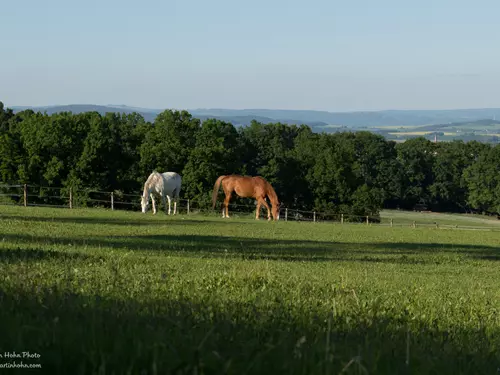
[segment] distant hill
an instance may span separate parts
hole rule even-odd
[[[135,112],[143,116],[146,121],[153,122],[158,114],[164,111],[159,109],[148,109],[136,107],[131,107],[123,105],[109,105],[105,106],[81,104],[73,105],[34,107],[25,106],[21,107],[12,107],[15,113],[27,109],[31,109],[35,111],[46,112],[50,115],[54,113],[65,112],[79,113],[93,111],[97,112],[103,115],[108,112],[113,112],[130,114]],[[218,115],[199,113],[195,111],[188,110],[193,116],[203,121],[210,118],[213,118],[232,123],[235,126],[246,126],[250,124],[252,120],[264,123],[280,122],[288,124],[305,124],[313,127],[322,127],[329,124],[319,121],[307,121],[292,119],[277,119],[253,114],[243,115],[239,114],[229,115],[226,114]]]
[[[290,124],[307,124],[315,131],[332,131],[327,125],[352,127],[410,126],[439,125],[448,123],[467,122],[489,119],[500,118],[500,108],[444,110],[392,110],[365,112],[333,112],[309,110],[242,109],[244,110],[222,109],[187,109],[193,116],[202,120],[209,118],[215,118],[230,122],[237,126],[248,125],[253,119],[264,123],[279,122]],[[107,112],[138,113],[142,115],[146,121],[153,121],[157,115],[163,109],[151,109],[121,105],[109,105],[105,106],[76,104],[72,105],[39,107],[11,107],[16,112],[29,108],[38,111],[45,111],[49,114],[64,111],[70,111],[74,113],[89,111],[96,111],[102,114]]]
[[[135,112],[141,114],[146,121],[153,122],[157,115],[158,114],[154,112],[150,112],[138,108],[128,107],[118,107],[104,106],[88,104],[76,104],[74,105],[51,106],[41,107],[29,107],[25,106],[21,107],[12,107],[13,111],[17,112],[28,109],[31,109],[35,111],[46,112],[50,115],[54,113],[65,112],[71,112],[75,114],[94,111],[99,113],[103,115],[108,112],[113,112],[130,114]]]
[[[216,116],[233,116],[250,115],[268,117],[276,120],[287,119],[293,119],[293,121],[312,122],[318,122],[333,125],[352,127],[406,126],[415,126],[439,124],[451,122],[472,121],[488,118],[500,118],[500,108],[495,108],[491,109],[470,109],[448,110],[391,110],[367,112],[332,112],[308,110],[284,110],[262,109],[228,110],[230,109],[195,109],[189,110],[193,115]]]
[[[324,127],[328,125],[327,123],[316,121],[306,121],[287,119],[275,119],[268,117],[254,115],[234,116],[226,116],[204,115],[196,114],[196,113],[192,116],[204,121],[207,119],[214,118],[223,121],[231,123],[235,126],[246,126],[250,125],[253,120],[257,121],[263,124],[280,122],[286,124],[290,124],[301,125],[303,124],[308,125],[312,128],[319,127]]]
[[[500,121],[488,119],[484,119],[475,121],[456,122],[441,124],[431,125],[418,127],[418,131],[435,131],[453,129],[461,129],[474,130],[490,128],[498,128],[500,125]]]

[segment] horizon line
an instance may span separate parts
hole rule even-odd
[[[334,110],[312,109],[294,109],[272,108],[239,108],[217,107],[173,108],[175,107],[156,108],[122,104],[106,104],[84,103],[61,104],[39,105],[15,105],[9,106],[4,103],[4,107],[13,109],[24,108],[40,109],[45,108],[63,107],[72,106],[93,106],[117,108],[128,108],[140,110],[155,111],[175,110],[180,111],[184,110],[188,111],[204,111],[222,110],[245,111],[286,111],[290,112],[307,111],[315,112],[338,113],[366,113],[389,112],[428,111],[442,111],[483,110],[500,110],[500,107],[475,107],[451,108],[431,109],[421,108],[415,109],[405,108],[395,109],[361,110]]]

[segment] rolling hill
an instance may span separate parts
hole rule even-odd
[[[216,108],[212,109],[187,109],[193,116],[202,120],[209,118],[215,118],[232,123],[236,126],[248,125],[253,119],[263,123],[276,122],[291,124],[307,124],[315,131],[332,131],[332,125],[353,128],[374,128],[386,126],[430,126],[461,122],[472,122],[480,120],[500,118],[500,108],[444,110],[391,110],[364,112],[333,112],[310,110],[245,109],[229,109]],[[163,109],[152,109],[119,105],[109,105],[76,104],[72,105],[37,107],[11,107],[16,112],[29,108],[38,111],[45,111],[49,114],[65,111],[76,113],[88,111],[96,111],[102,114],[107,112],[138,113],[142,115],[146,121],[153,121]]]

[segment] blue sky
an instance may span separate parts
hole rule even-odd
[[[315,109],[335,111],[397,109],[432,109],[500,107],[500,0],[421,0],[417,1],[393,0],[312,0],[308,1],[256,0],[242,2],[233,0],[137,1],[121,0],[83,1],[61,0],[4,1],[0,6],[0,99],[6,106],[69,104],[121,104],[153,108],[254,108]]]

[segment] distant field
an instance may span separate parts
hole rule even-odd
[[[434,132],[430,131],[414,131],[412,132],[395,132],[387,133],[391,135],[402,136],[411,136],[428,135]],[[454,132],[444,132],[442,133],[446,136],[453,136],[457,134]]]
[[[324,128],[330,128],[328,129],[340,128],[343,126],[341,125],[327,124],[329,125],[325,125],[319,126],[317,127]]]
[[[40,353],[40,359],[22,359],[23,363],[39,363],[44,373],[84,374],[166,374],[496,374],[500,364],[500,257],[499,232],[349,224],[256,221],[252,219],[228,219],[195,215],[168,216],[93,209],[58,209],[0,206],[0,351]],[[435,220],[486,226],[498,225],[496,221],[479,217],[383,211],[382,220],[431,222]]]
[[[463,124],[459,124],[453,125],[454,128],[459,129],[477,130],[488,129],[488,130],[495,129],[500,129],[500,124],[492,123],[494,124],[483,124],[485,123],[477,124],[471,124],[465,123]]]
[[[417,129],[420,127],[427,126],[429,125],[422,125],[418,126],[410,125],[389,125],[385,126],[377,126],[369,127],[369,128],[388,129],[386,130],[395,129],[393,130],[402,129]]]
[[[392,132],[387,134],[394,135],[404,136],[407,135],[425,135],[429,133],[428,131],[418,132],[412,131],[414,132]]]

